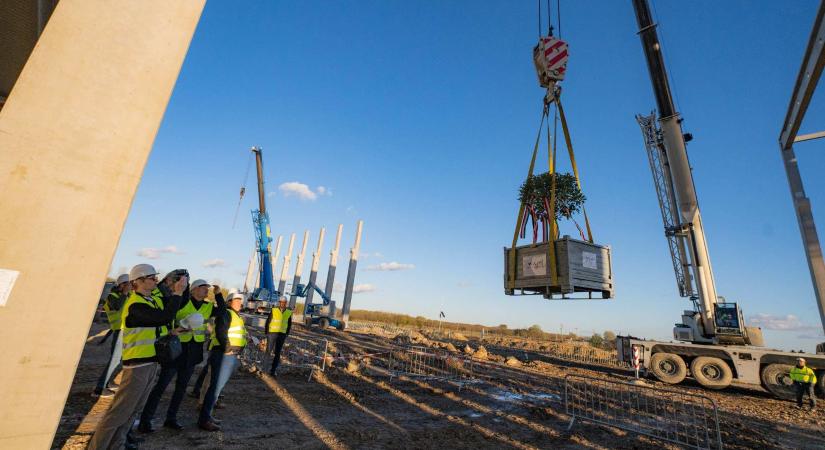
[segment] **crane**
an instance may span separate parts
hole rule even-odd
[[[624,336],[616,339],[620,360],[637,363],[633,360],[634,348],[639,356],[638,364],[663,382],[674,384],[682,382],[689,374],[702,386],[712,389],[724,389],[734,380],[745,384],[760,385],[779,397],[790,398],[794,392],[788,374],[790,367],[801,354],[765,349],[760,328],[747,327],[738,304],[718,296],[686,145],[693,137],[682,131],[682,118],[675,108],[657,32],[647,0],[632,0],[633,5],[658,111],[646,116],[637,116],[644,140],[680,296],[689,298],[693,304],[693,309],[684,311],[681,323],[676,324],[673,330],[674,342],[647,340]],[[819,378],[817,389],[820,396],[825,393],[825,355],[805,355],[809,366],[816,370]]]
[[[252,299],[256,304],[258,310],[265,308],[276,302],[280,294],[275,288],[271,255],[271,245],[272,241],[269,216],[266,209],[264,183],[262,148],[252,146],[251,150],[255,157],[256,162],[259,206],[257,210],[252,210],[252,221],[255,234],[259,273],[257,286],[252,294]]]
[[[298,297],[304,297],[308,299],[305,305],[304,310],[305,324],[308,327],[314,324],[324,329],[330,326],[342,331],[345,327],[345,323],[335,318],[336,310],[336,305],[334,301],[312,281],[304,285],[299,283],[292,294]],[[317,293],[322,299],[322,304],[311,303],[311,298],[308,294],[312,292]]]

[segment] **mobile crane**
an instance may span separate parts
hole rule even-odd
[[[619,360],[632,362],[635,348],[639,365],[664,383],[675,384],[682,382],[689,373],[702,386],[712,389],[723,389],[735,381],[743,384],[760,385],[778,397],[788,398],[793,396],[793,388],[788,372],[801,354],[765,349],[760,328],[745,326],[743,315],[737,303],[728,302],[717,294],[694,183],[685,144],[693,137],[682,132],[680,113],[676,111],[670,89],[659,40],[647,0],[632,0],[659,114],[637,117],[644,139],[680,296],[690,298],[694,308],[683,312],[682,321],[674,326],[673,335],[677,342],[652,341],[625,336],[617,338]],[[825,394],[825,355],[805,355],[808,366],[816,371],[818,396]]]
[[[275,289],[271,256],[271,244],[272,240],[269,217],[266,209],[263,170],[262,149],[258,147],[252,147],[251,151],[255,155],[257,174],[259,209],[252,211],[252,220],[255,233],[259,267],[258,285],[252,293],[251,300],[258,312],[263,312],[279,299],[280,293]]]

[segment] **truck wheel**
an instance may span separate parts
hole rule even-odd
[[[321,318],[319,321],[319,327],[322,329],[326,329],[329,325],[329,320],[326,318]]]
[[[782,399],[791,400],[795,399],[795,389],[789,374],[792,366],[785,364],[768,364],[761,373],[762,386],[777,397]]]
[[[825,370],[820,369],[815,371],[815,376],[816,374],[817,381],[815,385],[815,394],[821,398],[825,398]]]
[[[705,388],[719,390],[723,389],[729,386],[733,377],[730,367],[721,358],[701,356],[695,358],[691,363],[691,373],[694,379]]]
[[[672,384],[677,384],[684,380],[687,374],[687,368],[683,359],[678,355],[670,353],[659,352],[652,355],[650,363],[650,369],[656,378],[665,383]]]

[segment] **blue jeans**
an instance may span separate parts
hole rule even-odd
[[[108,383],[115,377],[122,367],[121,356],[122,358],[122,336],[120,330],[114,330],[112,333],[112,339],[110,353],[110,358],[106,366],[100,376],[94,392],[101,393]]]
[[[238,357],[234,354],[223,354],[222,349],[214,349],[210,352],[209,359],[210,370],[211,372],[210,385],[206,393],[199,417],[199,423],[204,423],[210,421],[213,407],[223,388],[238,366]]]

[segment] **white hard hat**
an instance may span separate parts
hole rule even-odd
[[[134,281],[140,278],[152,275],[157,275],[158,273],[152,265],[146,264],[139,264],[134,266],[131,270],[129,274],[129,281]]]
[[[236,293],[231,293],[229,296],[229,301],[231,301],[237,299],[244,300],[244,295],[240,293],[234,292]]]
[[[180,321],[180,325],[188,329],[195,329],[203,326],[204,322],[204,317],[199,313],[192,313]]]
[[[206,280],[200,279],[195,279],[190,285],[190,290],[194,289],[200,286],[209,286],[209,284]]]
[[[117,277],[116,284],[119,285],[130,281],[129,278],[129,274],[121,274]]]

